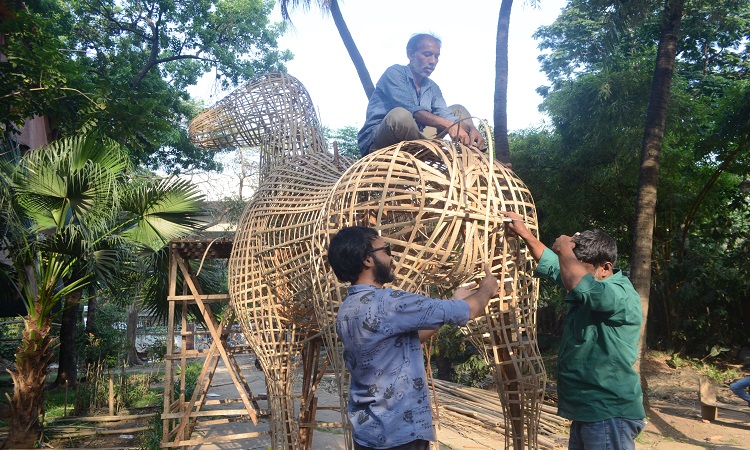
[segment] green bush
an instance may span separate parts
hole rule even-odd
[[[153,361],[163,361],[167,351],[166,339],[156,339],[154,343],[147,348],[147,354],[149,358]]]
[[[185,380],[185,398],[189,400],[192,396],[197,384],[198,378],[203,367],[202,363],[196,362],[191,362],[186,365]],[[179,367],[176,373],[177,377],[174,382],[174,394],[179,397],[180,387],[180,382],[179,375],[181,375]],[[173,400],[178,400],[176,396]]]
[[[160,403],[158,393],[151,389],[151,384],[161,379],[159,373],[145,373],[131,374],[124,377],[119,373],[113,373],[113,389],[116,412],[130,407],[155,406]],[[75,408],[76,414],[80,415],[96,409],[109,407],[109,381],[110,373],[101,365],[93,367],[88,365],[85,378],[86,382],[79,384],[75,401]]]
[[[94,333],[88,333],[81,323],[77,331],[77,340],[79,360],[85,361],[89,364],[96,365],[100,363],[107,367],[116,367],[118,363],[118,358],[123,354],[126,347],[125,331],[113,328],[113,324],[122,322],[126,320],[126,313],[119,307],[111,303],[103,302],[97,306],[93,327]]]
[[[163,423],[160,417],[156,416],[151,420],[149,429],[145,436],[144,440],[139,447],[139,449],[146,450],[159,450],[161,447],[161,443],[163,435]]]
[[[491,372],[491,370],[482,356],[477,354],[471,356],[468,360],[455,366],[456,376],[455,382],[468,386],[482,388],[486,387],[491,382],[488,378]]]

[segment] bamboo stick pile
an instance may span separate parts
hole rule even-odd
[[[502,404],[497,392],[469,387],[446,381],[434,379],[434,389],[439,422],[441,428],[448,428],[464,436],[481,435],[494,437],[498,444],[497,448],[502,448],[507,433]],[[560,435],[568,425],[570,421],[555,415],[556,408],[546,403],[542,403],[541,408],[537,439],[539,448],[548,449],[562,448],[566,446],[566,440]]]

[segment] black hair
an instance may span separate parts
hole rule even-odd
[[[331,239],[328,250],[328,260],[330,265],[339,281],[344,282],[355,283],[359,277],[364,268],[363,262],[372,248],[371,242],[378,237],[377,231],[372,228],[360,226],[353,226],[343,228],[335,235]]]
[[[438,43],[438,47],[439,46],[443,45],[440,39],[434,35],[429,33],[418,33],[420,34],[415,34],[411,37],[407,43],[406,47],[407,55],[416,52],[417,48],[423,39],[428,38],[434,39]]]
[[[597,266],[610,261],[614,267],[617,259],[617,246],[615,240],[608,234],[598,229],[594,229],[581,232],[573,237],[575,244],[573,251],[577,258],[581,261]]]

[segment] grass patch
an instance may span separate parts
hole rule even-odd
[[[667,365],[673,368],[678,369],[684,367],[691,367],[719,384],[725,384],[731,381],[742,377],[742,373],[735,368],[727,365],[722,362],[713,363],[705,361],[705,359],[700,359],[680,356],[676,352],[667,358]]]
[[[44,413],[45,422],[49,422],[61,417],[74,414],[76,389],[68,389],[67,398],[65,389],[61,388],[45,391],[45,415]]]
[[[163,402],[163,388],[152,388],[144,395],[133,402],[132,407],[139,408],[157,406],[161,406]]]

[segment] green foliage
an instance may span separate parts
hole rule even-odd
[[[0,326],[0,346],[0,359],[9,361],[12,360],[20,342],[23,329],[23,323],[20,319]]]
[[[97,311],[94,320],[94,334],[87,333],[82,323],[78,323],[77,337],[76,341],[78,350],[79,360],[85,361],[96,364],[101,364],[109,368],[116,368],[118,361],[118,357],[124,353],[126,344],[124,332],[113,327],[114,323],[123,323],[126,319],[126,315],[122,308],[110,302],[103,302],[97,306]]]
[[[49,422],[66,415],[72,415],[74,411],[75,397],[76,393],[74,389],[67,389],[63,388],[59,389],[50,390],[45,393],[45,422]]]
[[[670,367],[678,369],[689,365],[688,361],[687,361],[681,357],[677,353],[673,353],[670,357],[670,358],[667,362],[667,363]]]
[[[112,389],[115,411],[121,411],[132,407],[158,406],[161,402],[160,393],[150,385],[162,381],[163,375],[158,372],[158,367],[154,365],[153,370],[142,373],[136,373],[124,374],[118,370],[108,369],[101,365],[87,367],[85,373],[85,382],[79,383],[75,400],[75,414],[81,415],[99,408],[108,408],[110,395],[109,383],[112,376]]]
[[[438,378],[471,386],[484,386],[486,382],[486,376],[490,373],[490,369],[475,347],[469,341],[458,326],[442,326],[433,338],[434,344],[431,349],[431,362],[436,369]]]
[[[330,144],[330,150],[333,151],[333,142],[337,143],[339,154],[356,160],[360,158],[361,154],[357,144],[357,135],[359,130],[351,125],[336,129],[331,129],[327,127],[324,127],[324,136]]]
[[[185,399],[191,399],[197,385],[198,378],[203,367],[202,363],[196,362],[191,362],[187,364],[185,372]],[[179,367],[176,374],[177,376],[174,382],[174,392],[177,397],[173,400],[177,400],[180,393],[180,383],[181,371]]]
[[[488,385],[488,377],[491,373],[491,370],[482,356],[478,354],[474,354],[467,360],[455,366],[456,375],[455,382],[468,386],[483,388]]]
[[[25,120],[35,115],[49,115],[62,103],[70,102],[84,108],[95,105],[95,101],[70,85],[70,79],[75,77],[76,69],[74,61],[58,50],[65,47],[64,41],[55,33],[58,23],[55,17],[40,15],[20,10],[15,12],[15,20],[4,20],[0,22],[0,32],[6,35],[4,44],[0,46],[0,52],[8,57],[7,63],[0,64],[0,99],[3,105],[0,121],[5,126],[0,128],[0,137],[3,141],[8,138],[9,134],[22,126]],[[59,125],[65,127],[71,120],[66,120]]]
[[[735,367],[728,367],[724,364],[720,362],[716,363],[712,363],[705,361],[706,358],[713,357],[711,354],[702,360],[690,357],[684,357],[674,352],[667,361],[667,365],[673,368],[678,369],[686,367],[691,367],[702,373],[709,378],[720,384],[728,383],[743,376]],[[722,352],[717,352],[715,356],[717,356]]]
[[[144,440],[139,447],[139,449],[146,450],[161,450],[161,443],[163,435],[163,422],[161,418],[157,416],[152,418],[149,424],[149,429]]]
[[[35,114],[47,116],[56,135],[70,136],[95,126],[103,133],[121,144],[133,162],[174,172],[200,168],[206,170],[219,169],[212,152],[200,151],[188,141],[185,124],[203,107],[190,99],[185,88],[195,84],[204,73],[213,72],[224,89],[262,73],[284,69],[284,63],[292,58],[291,52],[277,50],[277,40],[285,30],[283,25],[270,23],[269,17],[274,3],[262,0],[237,0],[166,2],[155,0],[146,3],[84,0],[65,0],[61,2],[26,2],[27,11],[16,11],[16,16],[2,22],[0,29],[7,36],[0,52],[8,56],[9,63],[0,66],[0,95],[4,106],[0,121],[7,126],[0,130],[1,136]]]
[[[152,345],[148,347],[147,352],[149,359],[153,361],[163,361],[166,355],[167,351],[166,339],[156,339]]]
[[[750,345],[750,312],[742,306],[749,290],[745,260],[750,240],[748,209],[750,198],[740,187],[750,174],[750,89],[747,77],[750,54],[750,3],[734,0],[711,2],[698,0],[686,2],[677,65],[672,85],[667,129],[662,152],[654,237],[651,299],[648,324],[649,346],[673,349],[704,357],[713,348],[731,348]],[[595,227],[603,229],[617,240],[620,255],[617,266],[627,269],[632,243],[641,143],[661,17],[661,4],[604,6],[601,2],[571,1],[554,24],[540,29],[536,34],[545,53],[540,59],[551,84],[538,90],[545,97],[541,108],[550,115],[552,128],[526,130],[510,136],[513,167],[535,196],[543,242],[552,243],[557,236]],[[558,315],[565,307],[545,293],[542,300],[552,299]],[[555,326],[541,314],[540,326]]]
[[[122,408],[153,406],[158,406],[161,400],[158,394],[151,389],[151,384],[159,380],[159,376],[157,372],[137,373],[131,374],[126,377],[117,393],[118,397],[118,402]]]

